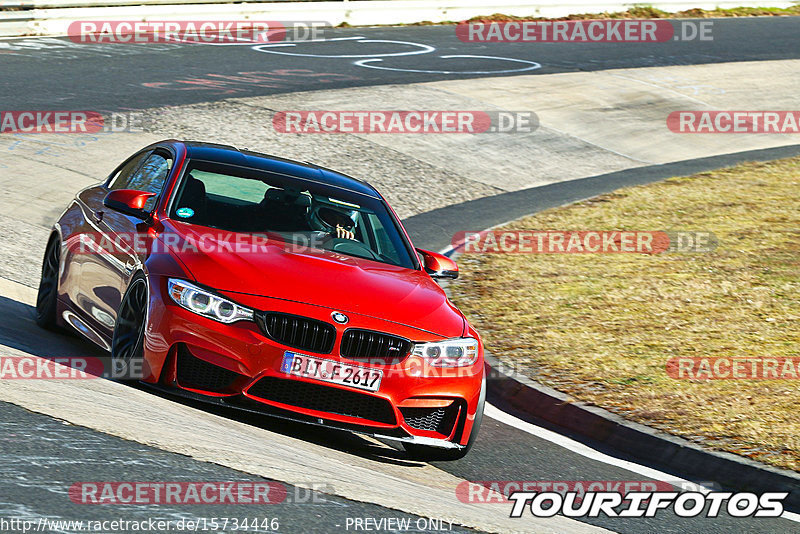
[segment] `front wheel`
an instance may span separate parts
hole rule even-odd
[[[403,446],[409,458],[420,461],[453,461],[458,460],[466,456],[474,444],[476,440],[482,422],[485,402],[486,390],[486,379],[484,375],[482,384],[475,418],[467,445],[459,449],[447,449],[410,443],[403,443]]]
[[[52,330],[56,328],[56,310],[58,287],[58,281],[60,265],[60,241],[56,238],[52,238],[48,243],[43,260],[41,277],[37,295],[36,308],[36,323],[41,327]]]
[[[132,371],[140,369],[143,357],[144,334],[147,315],[148,297],[148,289],[145,277],[141,274],[137,274],[131,282],[122,299],[113,334],[111,347],[112,365],[123,370],[126,377],[120,381],[135,381],[141,377],[134,377]]]

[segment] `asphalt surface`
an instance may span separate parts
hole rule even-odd
[[[332,36],[411,42],[436,48],[427,54],[387,57],[380,64],[397,69],[452,70],[454,75],[373,69],[354,64],[359,58],[292,57],[256,51],[248,46],[150,45],[75,45],[63,39],[17,39],[0,41],[0,109],[136,109],[316,89],[416,82],[489,75],[464,74],[471,71],[496,71],[517,63],[508,60],[465,58],[440,59],[439,55],[486,55],[540,63],[542,67],[522,74],[739,61],[756,61],[797,58],[800,53],[800,18],[715,20],[714,41],[644,45],[575,44],[471,44],[458,41],[451,26],[332,30]],[[285,532],[342,530],[347,517],[412,517],[389,509],[319,494],[310,503],[290,501],[267,509],[242,506],[121,507],[88,506],[71,503],[65,492],[73,482],[91,480],[253,480],[253,476],[74,426],[0,402],[0,450],[5,460],[0,468],[0,517],[41,517],[75,519],[218,517],[278,517]],[[474,450],[462,461],[434,465],[466,480],[649,480],[638,474],[581,456],[516,428],[487,418]],[[800,532],[800,525],[785,520],[713,519],[679,519],[666,512],[653,519],[601,519],[584,521],[621,532]],[[687,162],[682,169],[663,166],[649,174],[619,173],[554,186],[553,199],[569,201],[587,197],[636,180],[647,181],[681,173],[698,166]],[[448,225],[464,211],[447,208],[408,220],[409,228],[420,246],[441,250],[453,234]],[[360,439],[283,422],[254,420],[248,415],[226,413],[241,421],[288,433],[319,444],[362,453],[364,445]],[[513,197],[484,199],[475,226],[484,227],[536,211],[538,193],[530,190]],[[420,49],[418,45],[364,42],[354,39],[329,43],[307,43],[297,47],[310,54],[361,55],[371,59],[377,54]],[[0,323],[0,343],[20,347],[40,335],[32,321],[32,309],[23,310],[0,299],[0,309],[16,315],[12,325]],[[728,160],[700,163],[701,169],[724,165]],[[691,473],[675,473],[676,477],[691,478]],[[503,209],[511,200],[515,210]]]
[[[59,528],[59,522],[74,521],[113,521],[121,518],[128,521],[162,520],[170,522],[176,530],[181,520],[197,521],[208,527],[215,517],[219,525],[227,518],[231,526],[236,519],[242,524],[256,520],[259,527],[276,519],[279,526],[276,532],[302,532],[344,530],[356,518],[391,518],[410,521],[410,532],[425,532],[425,519],[375,505],[347,500],[308,488],[326,488],[331,482],[310,480],[305,488],[283,484],[286,499],[274,504],[156,504],[140,505],[88,504],[73,501],[68,493],[73,484],[105,481],[263,483],[265,479],[231,469],[128,441],[27,411],[12,404],[0,403],[0,449],[3,453],[3,461],[0,465],[0,517],[29,520],[38,525],[42,517],[48,520],[46,532],[72,532],[78,528]],[[466,533],[475,531],[452,526],[452,532]],[[333,443],[348,437],[331,435]],[[233,528],[221,529],[209,532],[232,532]],[[259,532],[271,531],[262,527]]]
[[[465,479],[473,481],[495,480],[510,481],[614,481],[653,482],[653,479],[622,469],[586,459],[582,456],[563,450],[554,451],[552,443],[489,418],[484,420],[479,440],[468,456],[459,462],[439,463],[434,465]],[[680,518],[670,512],[651,518],[580,518],[581,521],[622,533],[644,532],[651,533],[723,533],[738,532],[759,533],[800,532],[800,525],[785,520],[753,519],[744,519],[721,516],[715,519],[697,518]]]
[[[647,184],[677,176],[685,176],[740,164],[749,161],[767,161],[800,155],[800,145],[790,145],[776,148],[755,150],[635,168],[586,178],[567,181],[482,198],[425,212],[403,220],[404,226],[411,236],[416,246],[430,250],[443,251],[452,245],[451,240],[453,235],[466,230],[462,213],[469,212],[470,216],[468,231],[479,231],[541,211],[579,201],[617,189]]]
[[[691,64],[792,59],[800,56],[800,20],[796,17],[766,18],[715,19],[712,41],[670,41],[663,43],[465,43],[456,38],[454,26],[329,29],[324,38],[347,40],[299,43],[288,53],[346,57],[296,57],[267,52],[287,53],[285,47],[262,47],[260,52],[247,45],[231,46],[163,43],[123,44],[75,44],[65,38],[0,40],[0,109],[35,109],[39,110],[80,109],[110,111],[213,101],[226,98],[371,85],[396,84],[496,75],[505,76],[534,73],[547,74],[565,72]],[[367,65],[398,70],[379,70],[355,64],[363,59],[383,59]],[[386,57],[380,55],[423,51],[427,46],[436,49],[425,53]],[[442,58],[446,56],[490,56],[497,59],[468,57]],[[518,70],[533,67],[529,62],[541,64],[538,70]],[[444,74],[420,71],[451,71]]]
[[[0,516],[69,519],[115,518],[140,519],[155,517],[166,519],[213,517],[229,517],[228,513],[250,511],[247,505],[229,511],[218,511],[225,506],[190,507],[132,506],[120,507],[75,505],[63,492],[74,482],[90,480],[201,480],[236,481],[253,480],[252,476],[143,446],[91,430],[80,428],[81,434],[69,434],[64,428],[77,431],[78,427],[67,426],[49,417],[29,412],[5,403],[0,403],[7,414],[5,440],[0,441],[3,456],[14,468],[6,477],[7,487],[0,492]],[[435,462],[436,467],[466,480],[483,481],[525,480],[530,481],[650,481],[654,479],[577,454],[531,434],[486,417],[477,444],[466,458],[457,462]],[[781,520],[720,517],[715,519],[681,519],[665,512],[651,519],[581,519],[588,523],[625,533],[654,532],[800,532],[797,523]],[[403,462],[401,452],[393,459],[372,455],[368,444],[356,436],[245,414],[171,397],[176,402],[317,444],[320,448],[333,448],[373,459],[377,466],[384,461]],[[0,314],[10,318],[0,329],[0,340],[3,345],[31,351],[42,356],[52,355],[53,342],[80,351],[83,343],[73,337],[41,332],[33,322],[34,308],[0,298]],[[293,506],[289,502],[270,508],[271,516],[278,517],[283,524],[295,523],[320,532],[344,531],[341,521],[351,517],[404,517],[408,515],[377,506],[363,505],[344,499],[327,498],[326,507],[341,500],[340,515],[330,514],[328,509]],[[630,459],[587,441],[590,446],[621,459]],[[58,455],[40,454],[40,447],[56,447]],[[41,429],[60,428],[61,434],[49,435]],[[42,493],[33,497],[28,487],[37,486]],[[673,473],[676,477],[691,479],[691,473]],[[153,454],[167,463],[152,463]],[[440,239],[430,245],[444,245]],[[321,479],[309,483],[326,484]]]

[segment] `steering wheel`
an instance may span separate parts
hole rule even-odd
[[[331,241],[332,243],[331,250],[354,256],[381,261],[380,260],[380,256],[366,245],[359,241],[343,238],[335,238]]]
[[[308,223],[313,230],[322,231],[332,234],[336,234],[336,227],[339,226],[347,230],[351,230],[355,227],[355,223],[351,217],[345,212],[325,205],[316,205],[308,211]]]

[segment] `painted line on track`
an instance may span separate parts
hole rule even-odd
[[[432,74],[460,74],[481,75],[504,74],[530,71],[539,69],[543,66],[539,62],[507,57],[465,54],[457,55],[446,55],[436,56],[440,59],[466,58],[473,59],[500,61],[525,64],[525,66],[512,69],[461,71],[414,69],[395,67],[388,67],[374,64],[382,62],[384,57],[404,57],[431,53],[436,51],[436,47],[418,42],[380,39],[368,39],[361,36],[349,37],[265,44],[251,47],[254,51],[286,56],[331,59],[360,59],[352,64],[360,67],[380,70]],[[331,42],[336,41],[350,41],[356,43],[384,43],[413,46],[418,49],[408,51],[367,54],[313,54],[282,51],[281,49],[291,48],[303,42],[314,43]]]
[[[470,55],[446,55],[438,57],[442,59],[461,58],[486,59],[506,61],[526,64],[529,66],[513,69],[482,71],[455,71],[433,70],[411,69],[392,67],[384,67],[371,64],[377,62],[382,62],[383,60],[378,58],[358,60],[354,64],[361,67],[383,70],[406,72],[438,74],[502,74],[535,70],[541,68],[541,64],[531,61],[511,58],[492,56]]]
[[[516,214],[509,220],[507,211],[498,210],[495,204],[491,218],[495,219],[486,227],[490,230],[545,209],[586,199],[624,187],[643,185],[669,178],[669,169],[675,169],[675,176],[685,176],[718,168],[722,168],[748,161],[764,161],[800,155],[800,145],[788,145],[780,147],[735,153],[683,161],[667,164],[610,173],[608,177],[635,173],[640,175],[627,183],[618,183],[615,179],[611,187],[604,187],[595,183],[594,187],[589,187],[590,193],[569,198],[565,198],[558,194],[555,199],[531,209],[529,213]],[[484,414],[495,420],[564,448],[581,456],[663,482],[692,483],[706,492],[712,491],[693,482],[644,465],[611,456],[563,435],[525,421],[503,411],[487,402]],[[527,196],[539,189],[559,189],[568,186],[569,182],[557,183],[499,195],[504,197]],[[438,250],[442,254],[449,256],[455,251],[452,243],[445,246],[441,243],[427,243],[423,245]],[[800,514],[785,510],[780,518],[800,523]],[[442,209],[453,213],[458,212],[459,205],[452,205]],[[603,175],[589,178],[596,183]],[[464,204],[477,201],[469,201]]]
[[[436,48],[432,46],[414,42],[390,40],[366,39],[361,39],[353,42],[364,43],[385,43],[407,45],[418,47],[418,49],[401,52],[366,54],[340,54],[336,55],[320,54],[312,54],[285,52],[274,50],[268,50],[271,48],[297,46],[291,43],[286,43],[268,44],[255,46],[251,49],[261,52],[298,57],[327,58],[337,59],[338,58],[367,58],[390,57],[417,55],[433,52]]]
[[[613,457],[598,451],[586,445],[555,432],[522,420],[499,409],[487,402],[484,413],[488,417],[564,448],[581,456],[644,476],[659,481],[670,483],[690,483],[696,485],[700,491],[709,492],[713,490],[687,480],[643,465]],[[781,518],[800,523],[800,514],[784,511]]]

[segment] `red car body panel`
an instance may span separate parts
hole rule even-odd
[[[288,252],[283,242],[273,239],[263,246],[267,249],[264,253],[253,254],[246,246],[241,253],[213,242],[214,230],[177,221],[164,220],[164,233],[175,235],[171,242],[176,249],[186,249],[185,243],[199,243],[204,237],[208,252],[191,252],[181,255],[181,260],[195,279],[224,292],[268,295],[275,298],[293,301],[313,303],[334,310],[357,313],[411,326],[438,334],[444,338],[462,336],[465,326],[465,320],[458,310],[449,302],[440,286],[422,270],[416,270],[327,251]],[[226,233],[224,237],[229,238],[228,243],[242,242],[248,236]],[[241,300],[235,295],[229,295],[235,300]]]
[[[145,275],[150,293],[144,337],[144,381],[211,399],[238,399],[250,407],[275,408],[282,416],[380,435],[408,438],[430,438],[462,446],[466,445],[481,403],[484,363],[480,338],[420,264],[413,269],[331,252],[287,250],[280,240],[270,240],[261,253],[218,250],[180,253],[183,243],[205,239],[214,230],[169,218],[167,209],[193,147],[182,142],[169,141],[150,146],[141,152],[156,150],[168,152],[175,161],[148,222],[104,207],[103,200],[109,191],[105,184],[82,190],[55,224],[54,234],[61,242],[61,268],[58,286],[57,321],[72,327],[108,351],[122,297],[136,273]],[[238,304],[260,312],[271,311],[321,321],[335,327],[336,338],[329,353],[309,352],[284,345],[267,335],[254,320],[226,324],[198,315],[176,304],[167,293],[168,278],[186,280],[208,288]],[[418,343],[470,336],[479,340],[479,356],[473,365],[455,368],[432,367],[422,358],[412,354],[397,362],[373,363],[348,359],[340,354],[342,336],[347,329],[361,329],[394,335]],[[260,397],[253,387],[265,377],[310,384],[385,401],[395,417],[375,420],[285,403]],[[286,351],[384,371],[379,390],[372,392],[283,373],[280,366]],[[179,364],[189,357],[229,373],[232,378],[223,388],[203,389],[181,383]],[[456,419],[446,432],[417,428],[406,423],[406,410],[431,408],[448,406]],[[100,246],[98,236],[116,236],[127,233],[145,235],[145,250],[119,248],[103,253],[86,253],[87,247]],[[331,319],[333,311],[347,314],[349,321],[340,325]],[[279,160],[277,164],[299,167],[304,164]],[[173,247],[164,252],[165,241]],[[406,234],[398,220],[399,231]]]

